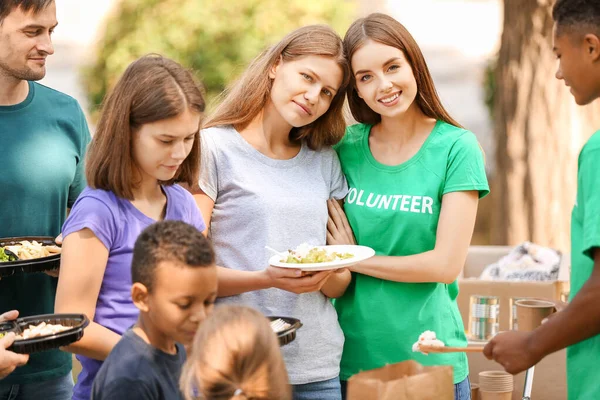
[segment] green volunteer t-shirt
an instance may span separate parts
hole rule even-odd
[[[29,82],[29,94],[22,103],[11,106],[0,106],[0,147],[2,151],[0,181],[0,237],[44,235],[57,236],[65,219],[67,208],[71,206],[85,186],[84,165],[84,155],[90,136],[84,114],[75,99],[37,83]],[[0,313],[14,309],[19,310],[21,316],[53,313],[57,279],[42,273],[20,274],[0,279]],[[57,350],[32,354],[27,365],[16,369],[13,373],[0,382],[2,384],[21,384],[48,380],[66,375],[71,369],[71,355]]]
[[[600,246],[600,130],[591,137],[583,148],[579,156],[578,165],[577,192],[576,203],[572,211],[571,228],[571,287],[570,298],[574,297],[589,278],[594,267],[593,254],[593,249]],[[567,382],[569,399],[600,399],[600,383],[597,372],[597,360],[600,353],[600,334],[567,348]]]
[[[435,246],[436,234],[443,195],[450,192],[478,190],[481,198],[489,193],[482,151],[475,136],[469,131],[438,121],[419,151],[409,160],[399,165],[390,166],[379,163],[373,156],[368,145],[370,125],[359,124],[348,127],[345,136],[336,147],[350,190],[345,200],[345,210],[358,244],[372,247],[380,256],[408,256],[432,250]],[[466,338],[463,324],[456,302],[458,283],[399,283],[353,273],[352,280],[345,294],[334,302],[339,316],[339,321],[346,337],[341,364],[341,379],[345,380],[356,373],[411,359],[425,365],[451,365],[454,369],[454,382],[458,383],[468,376],[467,358],[464,353],[431,354],[427,356],[412,352],[412,345],[425,330],[435,331],[439,339],[449,346],[466,346]]]

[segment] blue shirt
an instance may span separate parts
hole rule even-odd
[[[186,359],[185,348],[180,344],[176,344],[177,353],[173,355],[164,352],[147,343],[131,330],[127,330],[104,362],[97,375],[93,385],[92,394],[92,400],[173,400],[184,399],[178,388],[178,383],[182,367]]]

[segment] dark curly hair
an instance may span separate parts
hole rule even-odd
[[[596,34],[600,34],[600,1],[596,0],[557,0],[553,7],[552,14],[553,19],[556,23],[557,29],[561,33],[566,29],[568,30],[573,29],[577,30],[584,29],[588,29]]]
[[[194,227],[181,221],[168,220],[155,223],[143,230],[135,242],[131,270],[133,283],[138,282],[144,284],[150,291],[153,286],[156,268],[162,262],[171,262],[188,267],[206,267],[213,266],[215,262],[215,255],[211,244],[205,236]]]

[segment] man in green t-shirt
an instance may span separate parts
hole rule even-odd
[[[499,362],[509,373],[518,373],[534,365],[547,355],[567,346],[567,379],[569,400],[600,399],[600,381],[597,369],[597,360],[600,355],[600,130],[585,143],[578,160],[578,184],[576,202],[572,211],[571,230],[571,301],[567,307],[533,332],[509,332],[500,334],[490,341],[484,350],[486,356]],[[600,2],[596,0],[558,0],[553,8],[554,28],[554,51],[560,62],[556,77],[564,81],[579,105],[589,104],[600,96]]]
[[[2,151],[0,175],[0,237],[29,236],[58,236],[68,210],[85,186],[84,155],[90,136],[82,110],[73,98],[34,82],[45,77],[45,59],[54,53],[51,36],[57,24],[55,0],[0,0],[0,147]],[[72,397],[71,355],[57,350],[31,354],[29,362],[0,381],[0,399],[23,400],[35,399],[54,400],[66,400]],[[0,313],[16,309],[23,316],[53,313],[57,279],[43,273],[19,273],[0,280]]]

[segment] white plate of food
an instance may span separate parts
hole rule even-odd
[[[375,255],[375,251],[369,247],[357,245],[346,245],[312,246],[303,244],[292,250],[273,255],[269,260],[269,264],[276,267],[299,269],[305,271],[320,271],[336,269],[350,266],[367,259]]]

